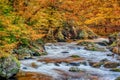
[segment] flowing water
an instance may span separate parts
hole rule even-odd
[[[116,78],[116,77],[120,76],[120,72],[114,72],[109,70],[111,69],[107,68],[106,68],[102,66],[99,68],[95,68],[91,66],[90,65],[90,61],[93,62],[99,62],[104,59],[106,59],[112,62],[117,62],[119,63],[120,61],[115,57],[111,56],[107,56],[108,54],[112,54],[112,52],[111,52],[107,49],[106,48],[106,52],[96,51],[92,51],[86,50],[85,51],[84,46],[79,46],[74,43],[48,43],[45,45],[45,49],[48,54],[44,56],[38,57],[34,58],[36,59],[21,60],[21,70],[26,71],[42,73],[53,76],[56,80],[65,80],[63,79],[62,79],[60,73],[55,70],[55,69],[64,71],[69,74],[75,75],[78,73],[76,72],[69,72],[69,70],[73,65],[68,64],[64,62],[62,62],[57,65],[53,63],[40,62],[36,61],[42,58],[56,58],[60,59],[61,58],[65,58],[72,55],[78,55],[83,58],[85,59],[83,61],[85,64],[80,63],[82,61],[77,61],[73,63],[79,63],[81,64],[77,66],[81,71],[84,71],[84,76],[80,77],[74,78],[70,76],[69,77],[67,80],[93,80],[85,77],[85,76],[91,74],[89,75],[93,75],[98,76],[98,79],[96,80],[115,80]],[[32,67],[31,64],[34,63],[39,67],[36,68]],[[105,49],[105,46],[101,46],[104,47]]]

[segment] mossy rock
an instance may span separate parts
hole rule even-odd
[[[81,41],[83,42],[78,42],[77,45],[86,46],[90,45],[94,45],[94,43],[93,42]]]
[[[120,68],[113,68],[109,71],[120,72]]]
[[[92,44],[89,44],[86,46],[85,47],[86,50],[97,51],[102,51],[102,52],[106,51],[105,48],[103,48],[98,45],[94,43],[90,43]]]
[[[72,55],[69,57],[76,58],[80,58],[80,56],[78,55]]]
[[[87,50],[96,51],[100,51],[105,52],[106,51],[105,48],[101,48],[97,46],[86,46],[85,49]]]
[[[87,39],[88,37],[88,33],[84,30],[83,30],[79,32],[79,38],[82,39]]]
[[[20,64],[18,60],[13,56],[9,54],[5,53],[1,53],[2,55],[0,57],[0,77],[2,77],[7,79],[13,76],[18,72],[20,68]]]
[[[120,80],[120,77],[118,77],[114,80]]]

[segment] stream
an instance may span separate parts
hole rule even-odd
[[[91,51],[84,49],[84,46],[75,45],[77,44],[75,42],[69,43],[63,42],[59,42],[57,43],[46,43],[44,47],[45,47],[45,49],[48,54],[43,56],[37,57],[36,57],[33,59],[31,59],[21,60],[21,69],[22,71],[26,71],[42,73],[52,76],[55,80],[114,80],[118,77],[120,76],[120,72],[116,72],[110,71],[110,68],[106,68],[102,65],[98,68],[92,67],[90,64],[90,62],[100,62],[102,60],[106,59],[111,62],[115,62],[119,63],[120,61],[119,59],[118,61],[115,54],[114,58],[113,56],[108,56],[108,54],[113,54],[112,52],[105,48],[107,47],[105,46],[99,46],[104,48],[107,50],[105,52],[99,51]],[[50,62],[40,61],[38,60],[47,58],[58,59],[63,59],[67,58],[72,55],[77,55],[84,59],[80,60],[74,61],[72,61],[69,63],[66,62],[62,62],[62,61],[58,63],[59,62]],[[71,72],[69,71],[71,67],[76,67],[81,70],[79,71],[81,72]],[[34,67],[30,65],[34,63],[36,65],[38,66],[36,67]],[[97,79],[93,79],[91,78],[96,78],[97,76]]]

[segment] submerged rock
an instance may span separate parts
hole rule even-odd
[[[80,62],[73,62],[69,63],[70,65],[75,66],[80,66]]]
[[[2,53],[0,56],[0,77],[7,78],[9,78],[13,76],[19,71],[20,65],[19,61],[13,56],[5,53]]]
[[[67,51],[62,51],[64,52],[60,52],[63,53],[70,53]]]
[[[77,72],[81,71],[80,68],[76,67],[70,67],[69,71],[72,72]]]

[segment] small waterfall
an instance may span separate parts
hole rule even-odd
[[[86,60],[86,66],[90,66],[89,61]]]

